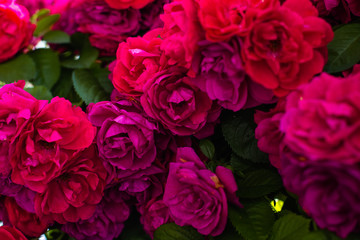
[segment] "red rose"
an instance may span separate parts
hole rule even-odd
[[[182,67],[172,67],[156,74],[153,79],[149,80],[147,87],[146,85],[147,90],[141,98],[141,104],[148,115],[162,123],[164,127],[170,130],[173,134],[183,136],[195,135],[197,137],[201,138],[209,136],[213,134],[214,126],[219,116],[221,111],[217,105],[213,103],[206,93],[201,91],[193,84],[191,79],[186,75],[187,69]]]
[[[20,207],[16,202],[15,199],[7,197],[4,202],[5,207],[6,207],[8,218],[11,224],[15,227],[20,230],[26,235],[32,237],[38,237],[45,232],[48,226],[45,222],[41,221],[37,215],[33,213],[28,212]]]
[[[86,114],[82,111],[80,107],[73,107],[69,101],[56,97],[49,104],[44,107],[38,115],[31,120],[23,130],[15,147],[15,151],[10,160],[10,164],[13,166],[12,178],[13,182],[26,186],[32,190],[38,192],[44,192],[46,188],[46,184],[56,177],[59,176],[66,162],[68,162],[76,152],[89,146],[92,142],[95,136],[96,129],[87,119]]]
[[[161,29],[157,29],[151,31],[144,35],[144,37],[128,38],[126,42],[122,42],[119,46],[117,52],[117,60],[113,72],[113,77],[112,81],[115,87],[120,93],[131,96],[140,96],[143,92],[143,87],[147,80],[160,70],[165,67],[166,64],[162,61],[160,47],[162,40],[159,36]]]
[[[154,1],[155,0],[105,0],[109,5],[111,7],[117,9],[126,9],[131,7],[135,9],[140,9],[144,7],[148,4]]]
[[[288,0],[281,6],[277,6],[267,9],[261,10],[253,8],[246,11],[244,22],[246,31],[242,53],[246,72],[251,76],[254,81],[273,91],[279,97],[287,95],[292,90],[296,89],[299,85],[307,82],[316,74],[321,72],[327,59],[327,54],[326,45],[333,39],[333,33],[330,25],[323,20],[317,17],[318,13],[309,0]]]
[[[64,224],[68,222],[75,222],[88,219],[94,214],[97,205],[102,199],[107,173],[99,157],[93,144],[91,147],[77,154],[75,158],[65,166],[63,173],[58,177],[52,180],[48,185],[48,187],[44,193],[38,194],[35,198],[35,210],[38,215],[47,219],[56,221],[59,223]]]
[[[189,68],[191,64],[193,56],[198,47],[198,42],[204,38],[204,33],[197,16],[197,12],[198,4],[193,0],[183,0],[181,1],[175,1],[164,5],[164,14],[160,16],[161,19],[164,23],[164,27],[161,36],[163,40],[161,44],[161,49],[169,59],[168,63],[171,65],[180,65]]]
[[[27,238],[19,231],[17,229],[5,226],[1,226],[0,229],[0,239],[5,240],[27,240]]]
[[[36,26],[30,22],[30,19],[28,11],[25,7],[15,4],[14,1],[2,1],[0,4],[0,63],[1,62],[5,61],[12,57],[20,50],[28,45],[32,37],[33,32]]]

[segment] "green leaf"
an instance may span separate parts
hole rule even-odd
[[[34,32],[34,36],[38,37],[43,35],[50,30],[51,26],[55,23],[57,22],[60,17],[60,14],[53,14],[55,15],[50,15],[43,18],[36,23],[36,28]]]
[[[37,23],[38,19],[48,15],[50,15],[50,10],[48,9],[40,9],[38,10],[31,16],[30,21],[35,24]]]
[[[103,89],[109,94],[111,94],[114,88],[114,87],[110,79],[109,80],[109,75],[111,72],[106,68],[92,68],[91,71],[94,75]]]
[[[247,240],[266,240],[268,237],[275,221],[275,216],[273,212],[269,203],[264,200],[262,201],[246,205],[242,210],[238,208],[233,206],[229,206],[229,218],[231,222],[239,234]]]
[[[63,66],[67,68],[75,69],[90,68],[97,58],[99,54],[99,52],[96,48],[92,47],[86,35],[78,33],[71,35],[71,40],[72,44],[76,49],[80,49],[80,54],[78,55],[73,56],[69,59],[64,60],[62,63]]]
[[[282,188],[282,180],[279,174],[271,170],[267,169],[257,169],[259,170],[252,171],[245,174],[244,178],[237,180],[238,188],[237,195],[242,198],[257,198],[269,194],[278,190]]]
[[[70,36],[66,33],[62,31],[58,30],[53,30],[48,32],[43,36],[43,40],[49,43],[53,43],[60,44],[70,43]]]
[[[53,94],[56,96],[63,97],[68,99],[68,95],[69,95],[71,91],[73,86],[72,77],[73,70],[64,68],[61,71],[60,79],[59,80],[52,89]]]
[[[153,240],[204,240],[204,237],[200,234],[193,228],[189,226],[180,227],[174,223],[169,223],[161,226],[155,231]]]
[[[290,213],[285,215],[276,221],[273,227],[273,228],[270,240],[301,240],[310,232],[309,229],[310,224],[311,220],[299,215],[297,215],[293,213]]]
[[[248,161],[248,160],[243,159],[239,157],[234,153],[233,154],[232,152],[230,161],[231,167],[232,167],[234,171],[233,172],[239,176],[243,177],[245,176],[243,172],[251,168],[251,166]]]
[[[50,49],[38,49],[36,50],[29,53],[29,54],[32,58],[36,64],[37,69],[37,73],[34,82],[35,85],[43,85],[50,89],[52,88],[59,79],[61,69],[59,59],[57,54]]]
[[[51,100],[53,97],[51,93],[47,87],[41,85],[37,85],[32,88],[27,88],[23,89],[25,90],[31,94],[31,95],[40,100]]]
[[[245,111],[241,111],[232,116],[227,117],[222,124],[222,131],[225,138],[228,143],[234,152],[239,156],[245,159],[249,159],[253,162],[260,163],[268,163],[268,159],[266,154],[260,151],[257,146],[257,141],[255,138],[255,131],[256,125],[253,119],[253,110],[247,110]]]
[[[20,55],[6,62],[1,63],[0,66],[0,81],[7,83],[11,83],[15,81],[22,80],[30,80],[35,78],[36,73],[36,69],[35,64],[31,57],[27,55]]]
[[[74,86],[75,89],[79,96],[84,100],[86,104],[95,103],[101,101],[109,100],[108,99],[108,95],[102,88],[90,71],[83,69],[78,69],[73,72],[72,78]]]
[[[136,211],[132,211],[129,218],[125,223],[125,226],[123,230],[118,238],[115,239],[119,240],[151,240],[148,234],[146,234],[139,220],[140,215]]]
[[[236,231],[235,229],[229,221],[223,233],[220,235],[213,238],[215,240],[239,240],[243,239]]]
[[[335,30],[335,35],[333,40],[328,45],[328,61],[323,70],[329,73],[334,73],[343,71],[350,68],[355,64],[360,61],[360,23],[354,23],[350,24],[347,24]]]
[[[200,141],[199,146],[203,154],[210,160],[214,158],[215,152],[215,147],[213,143],[211,141],[207,139],[204,139]]]

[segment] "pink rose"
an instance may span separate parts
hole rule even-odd
[[[62,98],[54,97],[51,102],[43,108],[39,114],[30,120],[20,134],[19,139],[16,143],[14,153],[11,158],[10,163],[13,168],[12,179],[15,183],[24,185],[37,192],[44,192],[49,182],[53,179],[60,175],[66,162],[70,160],[76,152],[89,146],[92,142],[95,136],[96,130],[87,119],[86,114],[82,111],[80,107],[73,107],[69,101]]]
[[[246,71],[254,81],[273,91],[279,97],[287,95],[291,90],[295,90],[298,86],[309,81],[314,75],[321,72],[327,59],[326,45],[332,40],[333,34],[331,26],[322,19],[318,18],[318,14],[316,9],[309,0],[288,0],[281,6],[277,6],[267,9],[261,10],[253,8],[248,9],[244,17],[244,44],[242,50],[243,59]]]
[[[117,52],[117,59],[116,64],[113,70],[113,76],[112,81],[115,88],[122,94],[137,97],[143,95],[143,88],[147,81],[155,75],[159,71],[160,71],[166,67],[164,56],[161,56],[160,45],[162,40],[159,36],[161,29],[157,29],[149,32],[142,37],[137,37],[129,38],[124,42],[120,43]]]
[[[181,156],[176,163],[170,163],[170,168],[168,177],[165,188],[163,202],[168,206],[171,216],[177,225],[181,226],[190,225],[197,229],[201,234],[206,235],[216,236],[221,234],[225,228],[227,220],[228,210],[226,191],[228,188],[234,194],[237,188],[234,178],[230,172],[226,172],[224,182],[221,181],[218,176],[206,168],[199,158],[191,148],[180,148],[178,152]],[[224,173],[220,169],[219,173]]]
[[[148,4],[154,1],[155,0],[105,0],[107,4],[109,4],[112,8],[119,9],[127,9],[131,7],[135,9],[139,9],[144,7]]]
[[[105,180],[107,176],[107,173],[103,166],[101,161],[97,155],[96,149],[94,145],[76,155],[72,160],[67,163],[62,172],[61,175],[51,181],[44,192],[35,196],[35,210],[38,215],[43,218],[56,221],[59,223],[64,224],[67,222],[75,222],[88,219],[94,214],[97,205],[102,199],[105,186]]]
[[[174,134],[182,136],[198,134],[200,138],[208,136],[213,133],[214,124],[217,120],[220,114],[220,110],[211,100],[206,93],[202,92],[193,84],[191,79],[186,75],[187,69],[179,67],[172,67],[156,74],[153,79],[149,80],[147,85],[145,87],[146,91],[141,98],[141,104],[148,115],[162,123],[164,127],[168,129]]]
[[[1,1],[0,6],[0,62],[6,61],[15,55],[19,51],[28,45],[32,37],[33,32],[36,26],[30,22],[28,10],[24,6],[18,5],[13,1],[7,2]]]

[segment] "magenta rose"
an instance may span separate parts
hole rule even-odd
[[[194,71],[198,73],[193,82],[203,91],[207,93],[210,99],[214,100],[218,100],[219,105],[229,110],[237,111],[243,108],[256,106],[265,103],[273,103],[275,99],[271,91],[258,85],[255,92],[261,91],[263,96],[267,97],[263,101],[259,102],[251,96],[250,88],[249,85],[251,80],[249,78],[242,67],[242,62],[240,54],[241,50],[241,41],[239,37],[236,37],[227,42],[212,43],[206,40],[199,42],[200,49],[196,55],[195,53],[193,64]],[[251,84],[255,85],[256,83]]]
[[[128,37],[137,33],[140,28],[140,11],[132,8],[122,10],[112,9],[104,0],[94,0],[86,1],[82,0],[69,3],[64,7],[64,5],[60,5],[53,7],[53,12],[63,14],[56,26],[57,29],[63,30],[71,34],[77,31],[90,35],[89,39],[92,45],[100,49],[102,54],[107,55],[114,55],[116,51],[118,44],[123,41]]]
[[[155,0],[105,0],[107,4],[113,8],[118,9],[127,9],[131,7],[131,8],[138,9],[145,7],[148,4],[154,1]]]
[[[14,1],[1,1],[0,6],[0,62],[6,61],[12,57],[18,52],[25,47],[28,46],[31,39],[36,26],[30,22],[29,11],[24,7],[15,3]]]
[[[220,110],[212,101],[205,92],[200,91],[193,83],[192,79],[186,76],[187,69],[180,67],[171,67],[155,75],[153,79],[149,80],[147,85],[144,88],[144,95],[141,96],[141,104],[148,115],[162,123],[164,127],[168,129],[174,134],[182,136],[190,135],[194,135],[201,138],[211,135],[213,132],[214,124],[217,120],[220,114]]]
[[[153,199],[140,208],[141,218],[140,216],[140,221],[143,225],[145,231],[151,236],[153,236],[154,231],[159,227],[164,224],[168,223],[173,222],[170,216],[170,213],[168,208],[164,203],[162,199],[159,200]]]
[[[22,131],[16,143],[13,155],[12,154],[10,162],[13,169],[12,174],[12,179],[15,183],[23,185],[37,192],[44,192],[49,182],[61,174],[64,166],[73,156],[76,152],[90,146],[95,136],[96,130],[87,119],[86,114],[82,111],[80,107],[73,107],[70,102],[62,98],[55,97],[49,104],[42,108],[41,112],[30,120]]]
[[[329,16],[328,20],[330,21],[334,19],[333,18],[344,23],[351,21],[351,13],[357,16],[360,16],[360,2],[355,0],[312,0],[313,4],[315,5],[319,12],[319,16],[325,17]]]
[[[360,208],[358,204],[360,200],[359,194],[360,174],[360,169],[359,164],[349,165],[333,161],[310,161],[304,160],[303,154],[299,155],[295,153],[282,151],[282,168],[280,172],[282,176],[285,187],[290,191],[298,195],[300,204],[304,209],[315,221],[320,228],[325,228],[335,232],[336,234],[345,239],[348,234],[353,231],[358,229],[359,224]]]
[[[155,198],[163,194],[163,184],[165,181],[165,171],[162,169],[154,165],[147,168],[134,171],[130,170],[120,170],[116,173],[116,177],[114,183],[119,191],[127,194],[127,195],[135,198],[135,202],[139,205],[143,205],[151,199]]]
[[[111,168],[126,170],[133,170],[144,169],[150,166],[155,159],[156,155],[156,148],[154,142],[154,131],[157,129],[155,125],[146,118],[139,107],[127,100],[121,100],[117,102],[99,102],[89,107],[89,120],[98,128],[97,143],[100,155]]]
[[[118,237],[122,231],[124,227],[124,223],[130,215],[130,209],[128,205],[123,200],[120,193],[116,188],[112,188],[105,191],[104,196],[102,200],[97,206],[94,215],[90,218],[86,220],[81,220],[75,223],[67,223],[61,227],[62,230],[78,240],[93,240],[114,239]]]
[[[156,29],[149,32],[142,37],[138,36],[138,37],[129,38],[124,42],[120,43],[117,52],[117,60],[113,72],[112,82],[115,88],[122,94],[134,97],[138,97],[142,95],[144,85],[158,72],[162,70],[166,67],[166,59],[161,55],[160,46],[162,39],[158,37],[160,33],[161,29]]]
[[[356,98],[360,92],[360,73],[356,74],[352,74],[345,78],[338,78],[324,73],[314,79],[312,82],[304,86],[299,90],[288,96],[285,115],[282,117],[280,129],[284,132],[285,136],[283,142],[291,151],[303,156],[304,160],[315,161],[331,160],[345,164],[352,164],[360,162],[360,143],[359,139],[360,129],[360,107]]]
[[[30,14],[31,15],[32,15],[38,10],[45,8],[49,8],[56,0],[30,0],[32,1],[26,0],[16,0],[17,3],[22,5],[26,7]]]
[[[72,223],[88,219],[93,215],[96,209],[96,205],[100,202],[103,196],[103,192],[105,187],[105,181],[107,177],[107,173],[101,161],[97,155],[98,154],[94,145],[92,145],[84,151],[78,153],[74,158],[65,165],[60,175],[47,184],[46,190],[42,193],[38,193],[35,198],[35,208],[36,214],[45,219],[54,220],[61,224],[65,224],[67,222],[72,222]]]
[[[254,81],[269,89],[273,90],[274,94],[279,97],[286,96],[290,91],[295,90],[298,86],[311,80],[314,75],[321,72],[327,60],[327,56],[326,45],[333,39],[333,33],[330,25],[320,18],[316,9],[309,0],[288,0],[281,6],[277,6],[263,10],[259,9],[251,8],[246,11],[244,22],[242,35],[244,36],[244,43],[242,49],[243,62],[246,71]]]
[[[170,163],[170,168],[168,177],[165,188],[163,202],[168,206],[171,216],[176,224],[181,226],[190,225],[197,229],[201,234],[206,235],[216,236],[221,234],[226,226],[228,210],[226,190],[229,190],[229,194],[234,194],[237,188],[234,178],[231,173],[226,171],[226,175],[222,170],[218,171],[226,178],[222,182],[217,175],[206,168],[192,148],[179,148],[178,153],[177,163]]]
[[[280,149],[281,143],[284,137],[284,133],[280,129],[280,123],[285,111],[285,106],[286,102],[285,99],[280,99],[275,108],[272,109],[268,112],[256,111],[254,118],[255,121],[258,125],[255,131],[255,136],[258,141],[257,144],[260,150],[268,154],[269,154],[269,159],[271,164],[276,168],[281,169],[280,153]]]
[[[163,8],[164,4],[166,4],[170,2],[170,0],[156,0],[143,7],[145,8],[140,9],[141,17],[141,29],[143,30],[154,29],[163,27],[163,23],[160,18],[160,14],[164,13],[163,12]]]
[[[161,44],[161,49],[169,59],[168,62],[171,66],[175,64],[190,68],[193,56],[198,48],[198,42],[204,39],[203,29],[202,29],[196,13],[198,7],[196,1],[192,0],[186,0],[182,1],[178,0],[164,5],[164,14],[160,16],[161,19],[164,23],[163,32],[160,34],[163,40]]]

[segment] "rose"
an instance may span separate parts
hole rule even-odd
[[[354,73],[345,78],[339,78],[323,73],[318,77],[314,78],[312,82],[303,86],[300,90],[289,95],[287,99],[286,111],[281,121],[280,129],[285,135],[283,142],[291,151],[301,155],[306,159],[310,161],[319,161],[328,160],[335,161],[346,164],[353,164],[360,161],[360,142],[358,138],[360,131],[360,108],[356,100],[357,96],[360,92],[360,73]]]
[[[152,199],[143,206],[139,208],[141,213],[140,221],[143,225],[144,226],[144,230],[151,236],[153,236],[154,231],[159,227],[164,224],[172,222],[168,208],[160,198],[160,200]]]
[[[72,34],[77,31],[87,34],[91,34],[89,38],[92,45],[100,49],[102,54],[107,55],[113,55],[116,51],[118,44],[123,41],[129,36],[134,35],[140,30],[140,11],[132,8],[121,10],[114,9],[109,6],[102,0],[98,0],[84,1],[82,0],[60,5],[55,5],[52,9],[54,13],[61,13],[61,18],[55,27],[68,33]]]
[[[94,145],[91,145],[90,147],[79,153],[70,161],[64,167],[62,174],[48,183],[48,186],[44,192],[35,196],[35,210],[38,215],[43,218],[56,221],[61,224],[65,224],[67,222],[76,222],[88,219],[94,214],[97,204],[101,201],[105,185],[105,181],[107,177],[107,173],[102,164],[101,160],[99,159]]]
[[[281,170],[280,151],[280,146],[282,141],[284,137],[284,133],[280,131],[280,122],[284,114],[286,101],[284,99],[280,99],[275,108],[272,109],[268,112],[256,111],[254,118],[255,121],[258,125],[255,131],[255,137],[258,141],[257,144],[260,150],[264,152],[269,154],[269,159],[271,164],[275,167]]]
[[[157,73],[166,67],[166,63],[164,57],[161,57],[160,45],[162,41],[158,36],[159,36],[161,29],[156,29],[147,33],[142,37],[129,38],[124,42],[120,43],[117,52],[117,59],[116,64],[113,70],[113,76],[112,81],[115,88],[122,94],[137,97],[143,95],[143,88],[147,81]]]
[[[160,196],[163,192],[163,182],[165,181],[164,176],[164,170],[154,165],[147,168],[134,171],[130,170],[120,170],[116,172],[116,177],[114,183],[117,187],[118,191],[123,192],[130,196],[135,197],[137,204],[143,205],[144,204],[151,199]]]
[[[333,36],[331,26],[321,19],[317,17],[317,12],[315,8],[309,0],[288,0],[281,6],[277,6],[263,10],[252,8],[248,9],[244,17],[244,44],[242,50],[242,54],[246,71],[254,81],[273,91],[279,97],[287,95],[291,90],[295,90],[299,85],[307,82],[316,74],[321,72],[327,59],[326,48],[326,44],[330,42]]]
[[[193,0],[188,0],[180,1],[178,0],[164,5],[164,14],[160,16],[161,20],[165,23],[161,35],[163,40],[160,48],[169,59],[168,62],[171,65],[180,65],[189,68],[191,64],[193,56],[198,47],[198,42],[204,38],[204,34],[197,16],[197,3]]]
[[[212,43],[206,40],[199,42],[200,49],[194,57],[193,65],[194,71],[198,73],[193,82],[203,91],[207,93],[210,99],[214,100],[218,100],[219,105],[227,109],[235,111],[251,106],[252,107],[264,103],[270,103],[275,100],[271,91],[267,89],[262,90],[264,96],[271,96],[260,103],[250,96],[251,92],[249,90],[250,81],[242,67],[242,62],[240,54],[241,48],[241,41],[239,37],[234,37],[228,42]],[[264,87],[258,86],[259,90]]]
[[[32,237],[38,237],[45,232],[49,224],[45,222],[40,219],[39,218],[36,214],[32,213],[29,212],[23,209],[16,203],[15,199],[7,197],[8,198],[5,198],[4,204],[6,208],[9,221],[10,221],[11,225],[22,231],[25,235]]]
[[[118,9],[127,9],[131,7],[135,9],[139,9],[144,7],[148,4],[154,1],[154,0],[116,0],[105,0],[107,4],[113,8]]]
[[[238,0],[199,0],[199,6],[198,11],[199,19],[206,33],[206,39],[213,42],[221,42],[229,40],[233,36],[237,34],[240,30],[240,24],[242,20],[242,13],[246,8],[246,4],[240,4]]]
[[[44,192],[49,182],[53,179],[60,175],[64,165],[71,159],[76,152],[89,146],[94,139],[96,130],[87,119],[85,114],[80,107],[73,107],[69,101],[56,97],[42,109],[40,113],[30,121],[22,131],[18,141],[16,143],[14,153],[11,158],[10,162],[13,169],[12,174],[12,180],[18,184],[24,185],[37,192]]]
[[[19,81],[16,83],[10,84],[3,86],[0,90],[0,175],[7,177],[11,170],[11,166],[9,160],[13,150],[9,150],[14,148],[13,143],[28,121],[29,121],[30,117],[36,115],[48,101],[39,101],[23,89],[25,85],[25,81]]]
[[[102,37],[102,41],[114,42],[114,45],[110,48],[105,48],[107,45],[96,44],[95,46],[99,47],[107,53],[113,55],[116,51],[118,43],[123,41],[128,36],[136,34],[140,28],[140,15],[139,11],[131,8],[123,10],[115,10],[110,7],[102,0],[94,0],[92,1],[86,1],[78,7],[74,17],[78,26],[77,30],[83,33],[87,33],[92,35],[91,39],[93,44],[95,41],[95,36],[99,42]]]
[[[30,14],[31,15],[32,15],[38,10],[45,8],[49,8],[54,2],[54,0],[34,0],[30,1],[26,0],[16,0],[16,2],[26,7]]]
[[[27,238],[19,231],[17,229],[6,226],[1,226],[0,229],[0,239],[9,240],[27,240]]]
[[[130,210],[129,206],[125,203],[121,196],[120,192],[118,192],[116,188],[111,188],[106,191],[103,200],[97,205],[96,210],[93,216],[87,220],[81,220],[75,223],[68,223],[62,226],[62,230],[78,240],[82,240],[91,239],[96,240],[109,239],[113,239],[118,237],[124,227],[124,223],[130,215]]]
[[[337,20],[339,20],[344,23],[351,21],[351,13],[357,16],[360,16],[360,4],[358,1],[354,0],[337,0],[333,1],[329,0],[312,0],[313,4],[315,5],[319,12],[320,16],[324,17],[330,15]]]
[[[115,103],[109,102],[99,102],[89,107],[89,119],[99,130],[97,136],[97,144],[99,148],[100,155],[104,160],[108,164],[113,168],[125,170],[133,170],[144,169],[150,166],[155,159],[156,155],[156,148],[154,142],[154,131],[156,130],[156,126],[145,117],[141,110],[129,101],[125,100],[122,100]]]
[[[282,151],[282,168],[280,172],[282,176],[285,187],[290,191],[298,195],[300,204],[304,209],[315,221],[320,228],[326,228],[337,233],[340,237],[345,239],[347,235],[357,227],[359,223],[359,219],[360,209],[358,203],[360,200],[359,195],[360,173],[360,169],[358,164],[350,166],[345,164],[331,161],[325,161],[317,162],[304,160],[303,156],[290,152],[290,153]]]
[[[30,22],[29,14],[26,8],[20,5],[15,4],[14,1],[8,2],[0,2],[0,58],[0,62],[6,61],[15,55],[20,50],[28,45],[32,37],[32,35],[35,29],[35,25]]]
[[[155,0],[154,2],[150,3],[140,10],[141,16],[141,29],[147,30],[150,29],[154,29],[163,27],[163,23],[160,18],[160,14],[164,13],[163,12],[163,8],[164,4],[166,4],[170,2],[169,0]]]
[[[214,125],[220,113],[220,111],[207,95],[207,94],[201,91],[193,84],[191,79],[186,76],[187,69],[179,67],[171,67],[155,75],[153,79],[149,80],[144,89],[148,89],[141,97],[141,104],[148,115],[162,123],[164,127],[168,129],[174,134],[182,136],[190,135],[194,135],[200,138],[208,136],[212,134]]]
[[[217,175],[206,169],[204,165],[199,158],[191,148],[180,148],[178,151],[177,163],[170,163],[170,168],[168,177],[165,188],[163,202],[168,206],[171,216],[176,224],[181,226],[190,225],[197,229],[202,234],[216,236],[222,233],[226,225],[228,210],[227,200],[225,188],[230,190],[233,195],[237,189],[235,181],[229,169],[230,173],[226,171],[224,182],[221,182]],[[220,170],[219,172],[224,173]]]

